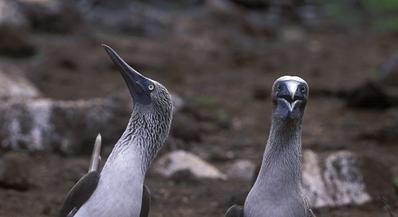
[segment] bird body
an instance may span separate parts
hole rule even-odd
[[[78,207],[74,207],[66,217],[147,217],[149,211],[150,199],[150,194],[148,189],[144,184],[145,174],[151,163],[163,145],[169,132],[172,118],[172,104],[171,97],[166,88],[159,83],[143,76],[132,68],[114,51],[108,46],[104,45],[105,49],[113,61],[118,67],[122,75],[126,82],[133,100],[133,110],[126,129],[114,147],[103,168],[99,176],[98,183],[88,199]]]
[[[246,199],[243,207],[235,205],[230,208],[226,213],[225,217],[306,217],[310,216],[310,211],[306,205],[301,189],[301,149],[302,119],[308,96],[308,84],[302,79],[295,76],[283,76],[275,81],[272,90],[273,107],[271,128],[258,175]]]

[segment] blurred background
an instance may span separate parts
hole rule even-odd
[[[164,84],[172,93],[176,110],[170,136],[147,176],[147,183],[152,193],[151,217],[222,216],[228,207],[235,203],[242,204],[251,184],[255,168],[261,159],[270,125],[271,103],[270,92],[274,79],[286,74],[302,76],[310,84],[310,98],[305,115],[303,137],[303,169],[304,189],[317,216],[348,216],[353,217],[398,216],[398,1],[393,0],[116,0],[0,0],[0,217],[35,217],[56,216],[66,193],[87,170],[92,146],[97,133],[103,134],[103,163],[126,126],[132,103],[124,81],[100,45],[105,43],[113,47],[128,63],[147,76]]]

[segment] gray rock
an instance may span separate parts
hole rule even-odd
[[[27,157],[22,154],[8,153],[0,158],[0,187],[3,188],[25,191],[29,189],[31,185],[29,178],[29,165],[27,162]]]
[[[125,121],[129,114],[127,106],[117,104],[111,99],[98,99],[71,101],[58,101],[47,99],[34,99],[30,100],[24,100],[10,101],[0,104],[0,120],[2,124],[0,127],[0,133],[1,147],[9,149],[18,150],[22,149],[32,151],[58,151],[69,154],[78,153],[85,153],[90,151],[92,138],[100,132],[105,139],[116,140],[125,126]],[[109,127],[109,123],[112,123],[112,127]]]
[[[303,177],[303,183],[304,191],[309,203],[313,207],[330,207],[348,205],[361,205],[372,200],[371,196],[367,190],[363,175],[362,175],[358,157],[353,153],[346,151],[335,152],[322,159],[315,153],[311,151],[305,151],[304,154]]]
[[[182,171],[186,174],[187,173],[192,174],[196,178],[220,179],[224,180],[228,177],[217,169],[217,168],[206,162],[197,156],[191,153],[182,150],[178,150],[169,153],[163,156],[156,162],[154,166],[155,172],[166,177],[171,177],[175,174]]]
[[[251,180],[254,174],[256,166],[251,161],[244,159],[241,159],[234,161],[232,164],[227,167],[226,172],[227,176],[232,179],[244,180],[249,181]]]
[[[1,26],[5,25],[10,26],[26,26],[27,24],[27,20],[26,18],[19,8],[16,2],[11,0],[0,0],[0,24]]]
[[[0,64],[0,100],[6,100],[12,98],[24,99],[33,98],[40,96],[40,92],[30,81],[25,78],[21,72],[15,67],[10,65]]]
[[[279,35],[281,40],[288,43],[293,42],[300,42],[304,40],[305,38],[305,33],[303,28],[298,26],[287,26],[285,27],[280,29]]]

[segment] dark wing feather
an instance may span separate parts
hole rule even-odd
[[[151,200],[150,192],[148,187],[145,184],[143,188],[142,205],[140,215],[140,217],[148,217],[150,208]]]
[[[73,213],[77,212],[78,209],[89,199],[96,188],[99,180],[100,174],[96,171],[92,171],[83,176],[73,187],[68,193],[64,201],[64,203],[59,214],[59,217],[70,217],[74,215]]]
[[[234,205],[230,207],[226,212],[224,216],[227,217],[243,217],[243,208],[242,206]]]

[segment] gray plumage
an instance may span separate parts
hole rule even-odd
[[[115,145],[100,174],[98,184],[90,197],[77,211],[74,217],[138,217],[144,213],[147,217],[149,209],[149,192],[144,185],[144,180],[146,172],[155,156],[161,148],[169,132],[172,118],[172,104],[171,97],[166,88],[159,83],[143,76],[125,63],[118,54],[109,47],[105,45],[103,46],[113,61],[118,67],[129,88],[133,101],[133,110],[127,126],[121,137]]]
[[[302,79],[295,76],[283,76],[275,81],[272,91],[273,106],[272,121],[270,132],[259,173],[256,180],[245,201],[243,208],[235,205],[227,211],[226,216],[231,217],[307,217],[313,215],[306,203],[302,191],[301,184],[302,180],[301,175],[301,151],[302,119],[308,95],[308,84]]]

